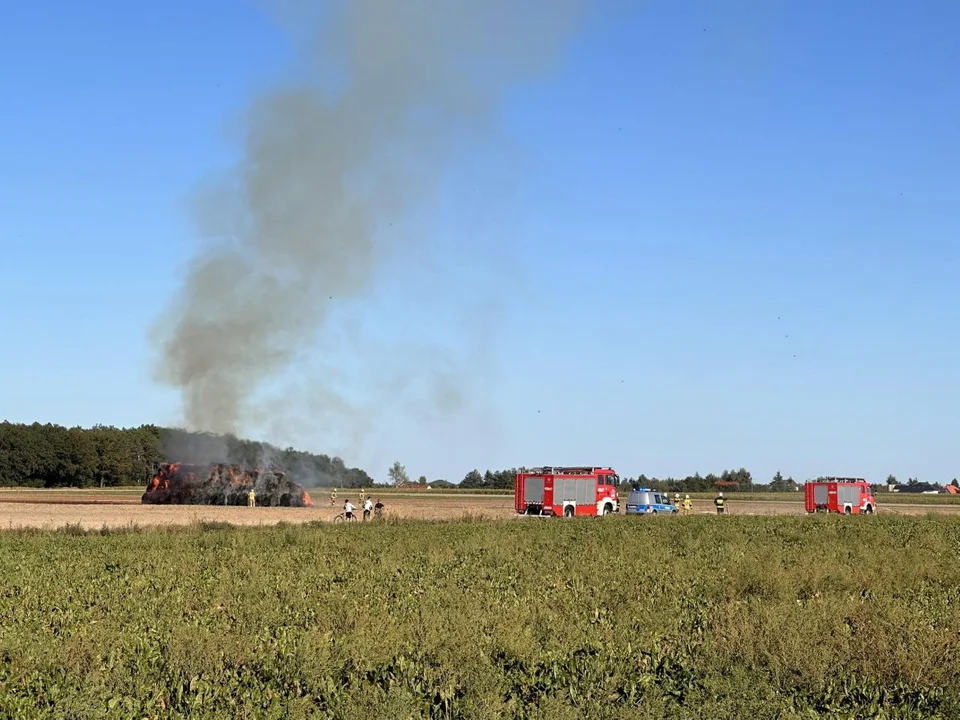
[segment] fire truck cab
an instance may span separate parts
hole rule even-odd
[[[518,514],[525,515],[573,517],[578,516],[596,516],[619,512],[618,487],[621,480],[613,468],[592,466],[574,467],[546,466],[518,472],[515,482],[515,507]]]
[[[876,502],[869,483],[863,478],[828,477],[805,482],[805,509],[807,513],[826,512],[845,514],[872,514],[876,508]]]

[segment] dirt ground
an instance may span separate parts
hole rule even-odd
[[[280,522],[298,523],[316,521],[330,521],[342,511],[342,500],[334,507],[322,500],[310,508],[259,508],[185,505],[177,506],[142,505],[139,496],[131,493],[101,493],[97,491],[0,491],[0,530],[27,527],[54,529],[66,525],[78,524],[85,529],[99,529],[103,527],[181,525],[202,521],[226,522],[238,525],[271,525]],[[494,519],[513,517],[513,501],[511,497],[471,496],[455,496],[446,495],[428,497],[383,497],[387,516],[421,519],[455,519],[468,514]],[[358,499],[353,498],[354,505],[359,505]]]
[[[0,530],[22,527],[55,528],[76,523],[86,529],[99,529],[103,527],[181,525],[202,521],[216,521],[242,525],[270,525],[282,522],[332,521],[341,509],[342,498],[334,508],[323,498],[313,508],[257,508],[205,506],[162,506],[142,505],[138,494],[132,492],[88,490],[84,491],[5,491],[0,491]],[[456,519],[467,515],[492,519],[515,519],[512,497],[481,495],[386,496],[382,497],[388,516],[416,519]],[[731,501],[727,512],[732,515],[803,515],[802,501]],[[960,515],[960,506],[914,505],[888,506],[879,507],[880,514],[920,514],[931,513]],[[694,503],[693,514],[714,514],[708,500]]]

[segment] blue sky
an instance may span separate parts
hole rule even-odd
[[[471,399],[459,414],[427,417],[412,408],[384,414],[346,439],[318,421],[270,439],[343,456],[380,479],[395,458],[412,473],[458,480],[470,469],[567,462],[613,465],[624,475],[682,475],[745,466],[762,482],[779,470],[798,479],[829,473],[944,481],[960,475],[955,452],[960,334],[955,285],[959,270],[960,50],[955,42],[960,6],[949,2],[657,2],[583,29],[554,75],[513,89],[500,109],[502,146],[463,149],[439,196],[425,201],[415,217],[433,252],[384,269],[385,282],[341,313],[402,353],[424,341],[467,356],[458,378]],[[179,396],[151,381],[154,356],[145,332],[172,294],[195,245],[189,210],[192,190],[237,158],[236,119],[253,94],[283,74],[291,52],[284,37],[251,3],[221,0],[135,4],[109,0],[85,4],[38,0],[8,8],[0,34],[0,242],[4,259],[0,415],[12,421],[129,425],[178,422]],[[365,388],[363,368],[351,367],[358,393]],[[480,311],[468,300],[474,287]]]

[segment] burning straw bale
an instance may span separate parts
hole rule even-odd
[[[160,466],[147,491],[142,495],[141,503],[147,504],[233,505],[238,506],[246,505],[249,491],[254,489],[257,505],[275,507],[304,507],[313,506],[312,500],[303,487],[287,478],[285,473],[276,468],[264,470],[257,468],[251,469],[220,464],[209,466],[186,465],[181,463],[165,463]]]

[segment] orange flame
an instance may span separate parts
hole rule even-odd
[[[164,496],[167,492],[178,498],[191,497],[194,491],[204,493],[203,489],[194,487],[199,479],[204,486],[208,483],[214,488],[218,488],[216,497],[230,497],[236,499],[239,493],[243,493],[243,502],[246,503],[246,490],[256,486],[263,477],[263,471],[259,466],[253,469],[217,464],[202,469],[196,466],[185,466],[181,463],[166,463],[159,466],[143,497],[143,502],[151,502],[155,499],[160,502],[168,501]],[[313,507],[314,503],[307,492],[296,483],[289,483],[289,494],[283,494],[284,503],[289,498],[300,503],[304,506]],[[279,467],[271,465],[269,473],[277,475],[277,482],[284,482],[285,474]],[[221,495],[224,486],[232,489]],[[275,487],[271,478],[268,483],[268,487]]]

